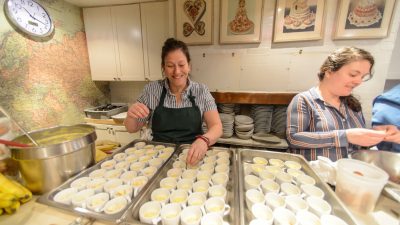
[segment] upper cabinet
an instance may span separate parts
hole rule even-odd
[[[155,80],[161,78],[161,50],[163,43],[168,36],[168,2],[165,1],[106,7],[86,8],[83,11],[90,63],[92,78],[93,80],[114,81],[118,80],[125,81],[134,81]]]

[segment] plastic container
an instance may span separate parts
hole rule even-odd
[[[342,159],[337,162],[336,192],[337,196],[349,207],[353,210],[360,213],[367,213],[373,210],[383,188],[387,182],[389,177],[387,173],[381,169],[375,166],[358,160],[350,159]]]

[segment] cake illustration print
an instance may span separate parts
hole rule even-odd
[[[314,29],[317,8],[315,4],[311,4],[306,0],[293,0],[292,2],[288,1],[287,6],[285,9],[284,25],[283,30],[284,28],[284,33],[296,32],[309,31],[313,31]]]
[[[228,28],[230,33],[235,34],[246,34],[253,33],[254,31],[254,22],[249,19],[247,13],[246,8],[246,4],[245,0],[239,0],[238,3],[238,7],[236,10],[236,14],[234,18],[229,24]]]
[[[374,0],[360,0],[355,4],[353,3],[349,9],[348,15],[346,23],[346,29],[351,28],[371,28],[376,27],[376,28],[380,27],[380,22],[382,18],[382,15],[383,7],[380,5]]]
[[[191,23],[187,22],[186,21],[183,25],[183,35],[186,37],[190,36],[194,30],[198,35],[203,36],[205,33],[205,22],[201,20],[203,16],[206,11],[206,2],[203,0],[186,0],[183,5],[183,9],[186,15],[189,19]]]

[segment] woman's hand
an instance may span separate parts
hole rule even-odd
[[[138,131],[142,128],[145,123],[146,122],[139,122],[138,119],[141,118],[143,119],[148,117],[150,113],[150,111],[148,107],[142,103],[136,102],[128,109],[127,116],[124,121],[124,124],[128,132],[133,133]]]
[[[187,156],[186,163],[188,163],[190,165],[195,165],[204,158],[205,155],[208,149],[207,143],[204,141],[200,139],[197,139],[192,143]]]
[[[356,145],[365,146],[373,146],[379,143],[384,140],[385,137],[387,136],[386,131],[377,130],[373,130],[364,128],[354,128],[346,130],[346,134],[348,142]]]
[[[396,126],[392,125],[378,125],[380,126],[375,126],[374,129],[377,130],[381,131],[385,131],[387,136],[384,139],[384,141],[398,143],[396,144],[400,144],[400,131]]]
[[[127,116],[133,118],[137,119],[142,118],[147,118],[150,112],[149,108],[144,104],[139,102],[136,102],[130,107],[127,113]]]

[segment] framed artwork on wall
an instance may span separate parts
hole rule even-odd
[[[276,43],[282,42],[303,41],[318,40],[323,38],[325,2],[325,0],[277,0],[276,5],[274,24],[273,42]]]
[[[264,0],[221,0],[220,3],[220,44],[229,44],[252,43],[261,43],[261,28],[262,20],[263,4]]]
[[[175,16],[176,38],[184,42],[189,45],[199,45],[212,44],[213,20],[213,0],[175,0],[175,9],[176,11]]]
[[[341,0],[338,6],[336,18],[336,22],[333,34],[333,39],[357,39],[380,38],[387,37],[396,0],[360,0],[356,1],[352,0]]]

